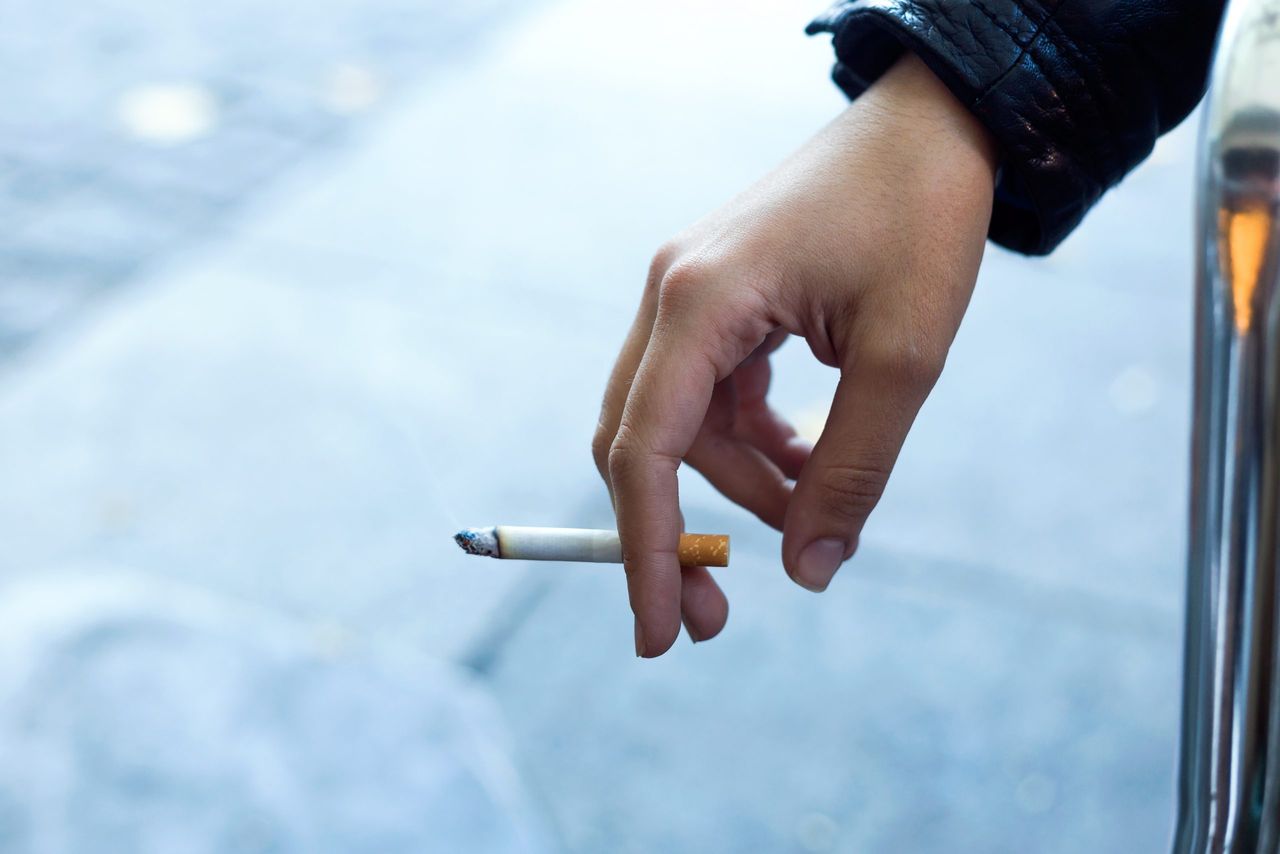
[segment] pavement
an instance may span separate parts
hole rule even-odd
[[[182,247],[202,241],[270,181],[304,159],[342,145],[363,120],[395,103],[401,92],[463,62],[496,20],[512,20],[537,4],[482,0],[459,4],[397,0],[318,0],[301,9],[234,0],[213,4],[192,0],[65,3],[6,0],[0,49],[0,195],[0,355],[19,350],[63,326],[99,296],[140,277],[149,265]]]
[[[248,793],[181,800],[209,828],[254,815],[246,850],[293,850],[367,826],[382,850],[1136,852],[1165,850],[1172,821],[1188,446],[1193,121],[1173,133],[1050,259],[1024,259],[992,248],[945,373],[919,419],[857,556],[822,597],[798,589],[780,571],[777,539],[691,474],[680,485],[690,526],[733,533],[735,566],[719,573],[733,610],[724,636],[650,661],[635,660],[623,578],[610,568],[476,562],[449,540],[456,527],[491,523],[608,525],[610,510],[588,455],[600,392],[654,247],[757,177],[842,107],[826,77],[830,46],[800,35],[809,10],[720,0],[614,8],[566,0],[471,20],[466,49],[398,73],[395,94],[230,195],[237,200],[121,267],[71,310],[28,322],[0,367],[0,578],[18,603],[74,598],[87,613],[41,610],[90,664],[71,668],[62,646],[12,642],[0,678],[26,715],[0,721],[0,756],[25,744],[25,719],[58,709],[32,765],[75,769],[94,785],[73,792],[0,771],[0,836],[15,850],[90,850],[74,841],[109,834],[126,850],[167,850],[98,815],[163,800],[177,778],[196,791]],[[257,744],[226,765],[192,759],[177,772],[128,739],[108,764],[94,751],[155,695],[224,715],[174,744]],[[779,351],[777,403],[810,432],[820,429],[835,377],[793,342]],[[122,612],[173,621],[167,635],[201,651],[192,664],[151,651],[157,632],[106,655],[99,623]],[[105,693],[35,692],[7,671],[35,663],[54,683],[94,677]],[[411,769],[470,768],[461,801],[447,801]],[[245,719],[245,678],[286,710]],[[84,816],[90,836],[48,837],[65,816]],[[117,669],[157,674],[135,692],[116,688]],[[188,89],[178,92],[187,134],[202,115]],[[348,705],[304,701],[316,679]],[[341,78],[357,103],[376,75]],[[474,730],[414,725],[421,720],[477,720]],[[176,158],[213,131],[165,147]],[[334,737],[351,739],[352,756],[332,753]],[[212,831],[189,850],[221,850]],[[119,766],[149,785],[121,785]],[[257,756],[277,757],[264,778]]]

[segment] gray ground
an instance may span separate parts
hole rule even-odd
[[[280,75],[296,93],[335,62],[360,62],[393,98],[331,118],[305,102],[281,163],[224,183],[228,201],[181,218],[164,206],[186,198],[161,178],[150,195],[117,194],[103,174],[157,169],[216,185],[264,148],[215,144],[242,121],[230,106],[201,138],[150,151],[85,148],[99,173],[61,201],[25,202],[11,184],[0,202],[21,226],[6,230],[0,303],[10,306],[0,384],[0,573],[31,603],[72,589],[91,611],[98,587],[137,592],[138,578],[155,580],[139,614],[194,595],[261,610],[289,637],[343,638],[333,672],[278,655],[257,684],[292,710],[247,727],[235,714],[186,743],[220,746],[258,738],[267,756],[330,746],[340,732],[355,745],[301,771],[282,759],[276,790],[294,792],[296,812],[260,805],[246,850],[308,850],[308,840],[366,825],[407,850],[438,850],[1143,852],[1164,850],[1171,824],[1188,422],[1192,126],[1183,126],[1048,260],[989,252],[968,320],[856,558],[821,598],[792,586],[777,564],[778,540],[691,475],[682,482],[690,525],[734,534],[734,567],[719,573],[733,603],[730,627],[717,641],[637,662],[621,576],[610,568],[526,566],[466,559],[448,538],[458,525],[497,523],[607,525],[608,507],[587,453],[600,392],[652,248],[753,179],[841,107],[826,79],[829,46],[800,36],[808,9],[715,1],[626,7],[567,0],[435,27],[432,4],[405,5],[378,33],[408,45],[398,53],[363,35],[379,4],[284,31],[317,33],[293,71],[244,72],[277,53],[262,47],[210,57],[269,120],[292,114],[270,95]],[[246,640],[223,667],[211,651],[185,672],[172,656],[124,655],[123,662],[162,662],[144,690],[77,699],[16,678],[27,658],[0,660],[0,693],[31,716],[77,704],[44,732],[50,753],[23,753],[35,768],[69,762],[97,786],[75,797],[145,805],[172,787],[172,769],[141,754],[102,758],[90,748],[151,696],[205,696],[213,709],[258,656]],[[0,831],[35,850],[88,850],[47,835],[60,807],[101,833],[125,833],[100,811],[70,809],[61,788],[32,801],[30,778],[0,771]],[[780,353],[778,401],[811,432],[820,426],[834,377],[794,343]],[[468,810],[390,796],[413,767],[475,768]],[[495,707],[490,753],[402,719],[452,720]],[[118,85],[178,74],[209,82],[184,49]],[[87,203],[98,192],[178,231],[175,237]],[[452,674],[417,685],[384,657],[428,660]],[[64,85],[90,105],[117,92],[88,72]],[[353,707],[307,701],[309,678],[342,686]],[[223,642],[206,620],[173,629],[203,651]],[[38,303],[62,285],[62,266],[86,280],[53,312]],[[26,723],[0,718],[0,755],[28,742]],[[60,615],[95,663],[93,617]],[[75,678],[54,652],[28,647],[50,680]],[[155,24],[204,36],[192,4]],[[252,748],[217,778],[259,780]],[[216,826],[224,801],[216,794],[185,805]],[[412,48],[433,35],[458,49],[438,56]],[[384,713],[402,738],[369,738]],[[70,157],[49,162],[48,180],[72,173]],[[350,774],[370,781],[366,791],[330,785]],[[120,763],[152,786],[121,785]],[[4,145],[37,139],[19,122]],[[277,44],[250,26],[244,44]],[[212,81],[215,103],[240,103]],[[43,168],[19,152],[17,173]]]

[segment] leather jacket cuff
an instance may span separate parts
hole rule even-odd
[[[981,3],[959,3],[942,0],[844,0],[810,23],[807,33],[831,32],[837,58],[832,78],[851,99],[863,93],[906,49],[915,52],[993,135],[1001,156],[989,237],[996,243],[1024,254],[1047,254],[1071,232],[1103,192],[1149,152],[1154,135],[1129,163],[1107,155],[1107,146],[1097,139],[1097,110],[1076,72],[1077,86],[1061,88],[1054,82],[1074,70],[1065,54],[1041,42],[1045,22],[1037,23],[1007,0],[998,4],[1017,13],[998,18]],[[1051,58],[1039,57],[1042,50],[1054,53]],[[1057,65],[1051,74],[1045,63]]]

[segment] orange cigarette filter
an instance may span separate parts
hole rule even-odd
[[[678,556],[681,566],[688,567],[704,566],[709,567],[727,567],[729,563],[729,539],[728,535],[702,534],[682,534],[678,546]]]

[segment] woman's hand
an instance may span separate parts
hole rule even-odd
[[[996,156],[986,132],[916,57],[908,55],[795,155],[746,192],[668,243],[654,258],[639,311],[608,383],[593,451],[613,499],[624,551],[638,656],[652,657],[665,653],[678,635],[681,617],[694,641],[716,636],[727,619],[727,600],[705,568],[680,569],[675,552],[683,521],[678,504],[676,469],[684,459],[729,498],[783,531],[782,563],[796,583],[820,592],[856,547],[860,531],[880,495],[915,415],[938,377],[968,302],[980,263],[991,211]],[[767,404],[771,352],[790,334],[804,336],[816,358],[842,372],[826,426],[812,450]]]

